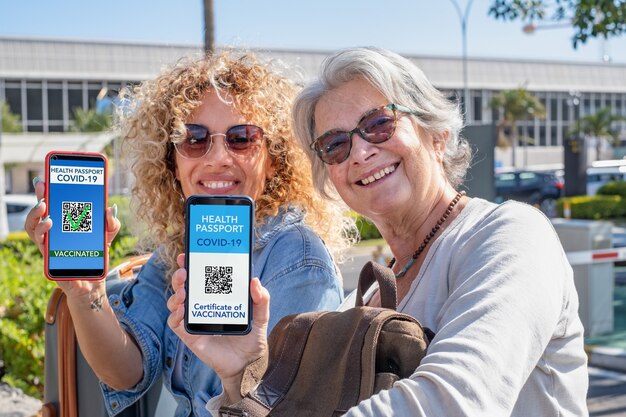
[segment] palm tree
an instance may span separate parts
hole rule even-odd
[[[203,0],[204,18],[204,51],[206,55],[211,55],[214,51],[214,25],[213,4],[213,0]]]
[[[624,118],[611,113],[611,107],[604,107],[597,111],[596,113],[585,116],[578,121],[572,133],[578,134],[582,133],[587,137],[594,139],[596,152],[596,160],[600,160],[601,143],[606,140],[615,144],[617,143],[619,132],[615,129],[611,126],[616,122],[624,120]]]
[[[503,110],[502,119],[498,123],[498,139],[501,144],[500,140],[505,137],[504,131],[507,127],[510,129],[508,141],[512,147],[512,165],[516,166],[515,150],[519,140],[518,122],[532,117],[541,118],[545,117],[545,108],[538,98],[523,87],[515,89],[503,91],[493,97],[490,103],[490,107]]]
[[[112,124],[112,111],[98,112],[94,109],[84,110],[81,108],[74,108],[74,119],[70,127],[70,131],[77,132],[99,132],[104,131],[110,128]]]

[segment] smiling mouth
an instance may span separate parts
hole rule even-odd
[[[205,182],[201,182],[202,186],[209,189],[221,189],[231,187],[235,185],[235,181],[203,181]]]
[[[395,164],[384,168],[370,176],[359,181],[357,182],[362,185],[367,185],[377,181],[394,172],[396,168]]]

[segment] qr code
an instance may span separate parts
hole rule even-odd
[[[233,284],[232,276],[233,270],[232,266],[205,266],[205,294],[232,294],[232,282]]]
[[[62,232],[85,233],[92,232],[92,202],[62,202]]]

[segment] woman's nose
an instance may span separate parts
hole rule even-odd
[[[352,134],[351,141],[352,139],[352,145],[349,157],[352,163],[363,163],[376,154],[379,150],[378,146],[367,141],[357,132]]]
[[[209,150],[204,158],[207,164],[212,165],[229,165],[232,161],[232,156],[228,150],[225,140],[225,136],[221,134],[215,134],[211,136],[212,144]]]

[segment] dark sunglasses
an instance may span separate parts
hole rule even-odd
[[[210,151],[213,141],[213,136],[223,136],[226,149],[236,154],[241,154],[246,153],[251,147],[258,147],[261,143],[264,133],[261,127],[248,124],[231,126],[225,133],[219,133],[211,134],[208,129],[204,126],[196,124],[185,124],[186,130],[186,137],[184,141],[175,144],[176,151],[183,157],[189,159],[196,159],[204,157]]]
[[[378,144],[389,140],[394,134],[398,119],[398,112],[420,116],[420,113],[412,110],[404,106],[391,103],[384,106],[370,110],[363,115],[354,129],[350,131],[345,131],[334,129],[323,134],[316,139],[311,143],[310,147],[325,164],[339,164],[346,160],[349,156],[351,151],[353,134],[356,133],[363,139],[370,143]]]

